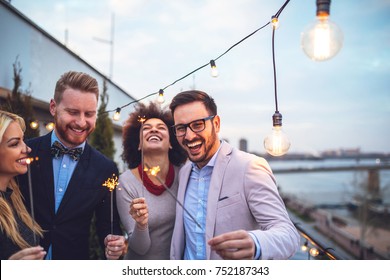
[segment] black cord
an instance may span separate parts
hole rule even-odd
[[[262,26],[251,33],[233,45],[229,48],[223,53],[213,60],[215,61],[222,57],[232,49],[247,39],[252,36],[260,30],[264,28],[271,23],[269,22],[268,22]],[[275,28],[273,28],[272,41],[272,48],[273,62],[274,74],[275,96],[276,111],[278,111],[277,95],[276,80],[275,54],[274,53],[274,38]],[[113,110],[106,111],[101,114],[108,113],[118,111],[120,112],[120,110],[134,103],[137,103],[142,100],[153,95],[159,94],[159,90],[143,97],[137,100],[132,101],[124,105]],[[192,74],[209,65],[209,62],[199,67],[187,74],[176,80],[170,84],[164,87],[163,90],[164,90],[182,80]],[[287,0],[274,16],[274,17],[278,18],[283,10],[287,5],[290,1],[291,0]]]

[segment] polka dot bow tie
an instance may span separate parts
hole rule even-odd
[[[64,155],[65,154],[69,155],[73,160],[77,161],[79,160],[82,153],[82,148],[77,148],[69,149],[63,146],[60,142],[56,141],[55,141],[52,146],[51,149],[51,153],[53,157],[57,158]]]

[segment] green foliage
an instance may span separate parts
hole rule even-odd
[[[29,122],[35,119],[33,110],[31,93],[29,90],[23,91],[21,88],[22,82],[22,78],[21,74],[22,70],[20,63],[17,57],[13,66],[13,74],[14,86],[10,95],[7,96],[5,104],[1,106],[3,110],[5,110],[16,114],[20,116],[25,120],[26,124],[25,139],[33,138],[39,136],[39,131],[33,129],[29,126]]]
[[[103,87],[103,91],[100,97],[101,102],[100,106],[98,110],[98,116],[95,131],[91,135],[89,139],[89,143],[99,151],[111,159],[115,158],[114,157],[115,151],[113,138],[114,134],[113,124],[107,113],[105,113],[107,106],[109,97],[107,93],[107,87],[106,80],[104,80]]]
[[[103,85],[103,89],[102,93],[100,97],[101,103],[98,110],[98,118],[97,118],[95,131],[90,135],[89,140],[89,144],[105,155],[111,159],[115,158],[114,157],[115,151],[113,137],[114,135],[113,124],[107,113],[104,113],[106,110],[109,97],[108,98],[106,80],[104,80]],[[104,252],[100,246],[98,237],[96,233],[96,219],[94,215],[90,228],[89,247],[90,259],[104,259]]]

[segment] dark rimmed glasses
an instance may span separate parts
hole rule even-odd
[[[188,127],[195,133],[197,133],[203,131],[205,128],[205,122],[214,118],[216,116],[214,115],[201,119],[195,120],[191,122],[186,124],[182,124],[174,125],[172,126],[175,136],[180,137],[185,135]]]

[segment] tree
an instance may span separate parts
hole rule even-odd
[[[107,105],[108,103],[109,97],[107,93],[107,83],[104,79],[103,86],[103,91],[100,97],[101,102],[100,106],[98,110],[98,116],[95,131],[91,135],[89,139],[89,143],[99,151],[111,159],[114,159],[115,150],[113,138],[114,134],[113,125],[112,121],[106,112]]]
[[[103,85],[103,90],[100,99],[101,103],[98,110],[98,118],[97,118],[95,131],[91,134],[89,139],[89,143],[99,151],[111,159],[115,158],[114,157],[115,151],[113,138],[114,134],[113,125],[112,121],[106,112],[109,97],[107,93],[107,87],[106,80],[104,80]],[[104,259],[104,253],[99,244],[99,240],[96,231],[96,217],[94,216],[91,224],[89,241],[90,245],[90,259]]]
[[[7,96],[6,100],[6,104],[2,106],[2,109],[9,111],[16,114],[20,116],[25,120],[26,124],[25,138],[27,139],[39,136],[39,131],[30,127],[29,124],[30,121],[35,120],[34,113],[32,105],[32,99],[30,90],[23,91],[21,88],[22,82],[22,77],[21,75],[22,69],[17,57],[13,66],[13,74],[14,86],[11,93]]]

